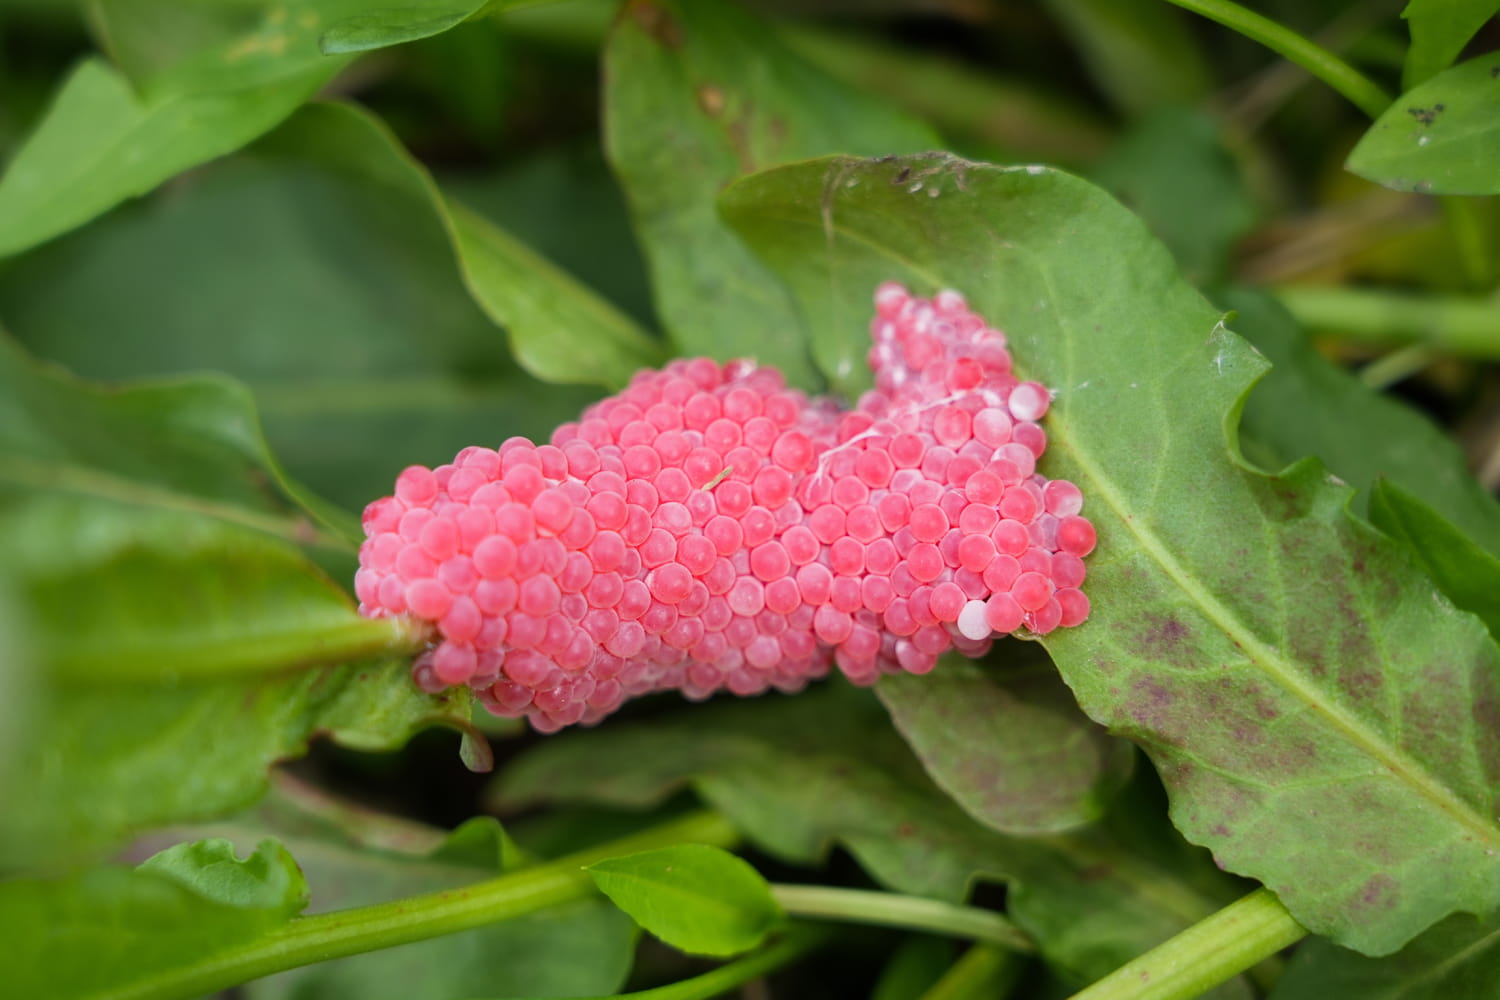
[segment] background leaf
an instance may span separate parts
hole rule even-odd
[[[28,257],[0,277],[0,312],[29,347],[86,375],[109,378],[211,368],[242,377],[256,395],[271,443],[293,474],[354,509],[391,490],[395,475],[405,464],[439,464],[470,443],[496,444],[515,433],[540,438],[580,410],[593,391],[547,389],[517,369],[492,321],[473,303],[456,270],[449,238],[421,173],[368,115],[343,107],[310,106],[254,152],[206,173],[182,193],[116,216]],[[582,326],[559,335],[549,328],[534,334],[572,344],[594,332]],[[591,362],[596,371],[609,356],[602,344]]]
[[[1005,643],[1003,664],[980,664],[956,654],[944,656],[939,669],[925,676],[902,674],[883,677],[875,690],[898,728],[934,782],[979,822],[1002,832],[1020,834],[1057,832],[1098,820],[1130,773],[1136,756],[1127,742],[1111,737],[1082,714],[1045,654],[1036,647]]]
[[[310,735],[324,730],[365,748],[392,748],[428,724],[467,728],[472,696],[464,690],[431,697],[411,684],[406,664],[380,658],[410,650],[415,638],[401,622],[357,617],[351,599],[300,554],[287,537],[316,537],[311,524],[278,492],[247,396],[233,384],[220,379],[102,390],[30,363],[10,342],[0,343],[0,543],[9,591],[25,619],[34,668],[17,682],[32,687],[44,725],[20,752],[8,791],[31,806],[7,812],[0,826],[0,868],[84,857],[141,828],[220,814],[247,804],[262,791],[270,763],[302,752]]]
[[[1424,414],[1399,400],[1377,392],[1318,353],[1305,332],[1279,303],[1263,292],[1236,287],[1216,294],[1215,302],[1235,311],[1234,327],[1272,362],[1272,369],[1254,386],[1244,406],[1239,430],[1254,454],[1272,453],[1261,462],[1274,470],[1311,454],[1321,459],[1333,473],[1359,489],[1353,509],[1367,511],[1371,488],[1384,476],[1436,509],[1492,553],[1500,553],[1500,504],[1473,478],[1460,447]]]
[[[1370,513],[1373,523],[1387,534],[1404,542],[1441,590],[1460,609],[1476,614],[1485,622],[1494,636],[1500,639],[1500,559],[1476,544],[1420,499],[1391,482],[1378,482],[1371,494]]]
[[[1448,69],[1401,95],[1370,128],[1349,155],[1346,166],[1349,171],[1392,189],[1429,194],[1483,195],[1500,193],[1500,53],[1489,53]]]
[[[1493,921],[1466,915],[1455,915],[1438,923],[1397,953],[1381,958],[1369,958],[1314,938],[1297,949],[1271,996],[1271,1000],[1320,1000],[1331,997],[1358,997],[1362,1000],[1444,1000],[1455,997],[1481,997],[1491,990],[1500,973],[1500,930]]]
[[[0,956],[5,978],[21,995],[70,1000],[146,985],[154,975],[200,957],[241,944],[285,923],[305,903],[307,886],[290,855],[276,841],[265,842],[243,862],[228,854],[226,841],[181,847],[134,870],[113,865],[90,869],[63,880],[17,879],[0,882],[0,926],[5,928],[12,944]]]
[[[1484,24],[1500,10],[1500,4],[1493,0],[1409,0],[1402,14],[1410,30],[1411,44],[1406,57],[1403,75],[1404,86],[1409,89],[1451,65],[1467,43]]]
[[[1004,170],[932,155],[886,162],[836,158],[769,171],[737,183],[724,196],[724,212],[799,294],[809,318],[861,343],[871,289],[883,279],[906,280],[923,294],[954,286],[1009,336],[1021,371],[1055,390],[1043,473],[1080,484],[1101,540],[1089,570],[1093,615],[1085,625],[1047,637],[1046,645],[1087,713],[1148,749],[1173,796],[1172,818],[1190,839],[1210,847],[1225,868],[1262,879],[1306,927],[1362,951],[1387,953],[1454,909],[1484,911],[1500,901],[1500,828],[1494,822],[1500,754],[1500,653],[1479,621],[1453,611],[1398,547],[1346,513],[1349,493],[1312,462],[1271,478],[1245,469],[1226,441],[1246,391],[1265,365],[1176,274],[1166,253],[1127,212],[1085,182],[1038,168]],[[939,198],[913,199],[904,182],[919,174]],[[1331,853],[1326,845],[1354,843],[1361,850]]]
[[[243,7],[227,19],[218,13],[189,22],[192,47],[178,47],[171,38],[164,46],[156,36],[166,16],[159,0],[127,0],[118,8],[99,4],[95,20],[141,74],[138,90],[118,71],[97,58],[83,62],[63,85],[45,119],[18,152],[0,180],[0,257],[27,249],[78,226],[127,199],[143,194],[180,172],[240,148],[281,122],[345,66],[347,58],[322,56],[315,42],[323,18],[358,4],[350,0],[295,0],[252,8],[257,15],[245,20]]]
[[[747,862],[722,849],[708,845],[684,844],[595,862],[587,867],[598,888],[636,923],[671,946],[689,954],[728,957],[754,949],[785,919],[765,880]]]
[[[712,201],[724,183],[760,167],[832,152],[871,154],[906,152],[937,146],[936,137],[923,125],[829,78],[786,49],[767,28],[732,5],[636,0],[626,5],[605,48],[605,131],[608,156],[626,191],[650,263],[657,309],[678,352],[719,358],[748,357],[779,367],[792,383],[808,388],[819,382],[806,354],[808,342],[838,389],[847,373],[836,359],[824,355],[815,327],[806,327],[785,290],[718,219]]]

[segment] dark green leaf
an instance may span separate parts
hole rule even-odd
[[[697,844],[684,844],[596,862],[587,868],[599,889],[643,928],[678,950],[691,954],[727,957],[757,948],[783,921],[785,916],[764,879],[748,863],[721,848]]]
[[[1500,3],[1495,0],[1409,0],[1401,16],[1407,20],[1412,40],[1406,58],[1403,76],[1404,85],[1409,89],[1450,66],[1477,31],[1500,10]]]
[[[1103,827],[1040,838],[1007,837],[980,826],[931,785],[869,696],[836,682],[791,698],[712,704],[640,725],[618,724],[596,731],[563,734],[532,750],[500,777],[497,804],[584,801],[641,807],[658,801],[688,781],[763,849],[789,861],[808,865],[822,860],[834,840],[846,846],[877,881],[897,891],[961,901],[977,878],[1009,881],[1014,917],[1037,940],[1043,953],[1078,985],[1089,982],[1217,909],[1244,891],[1215,868],[1204,853],[1185,844],[1164,820],[1159,793],[1152,797],[1147,775],[1116,802]],[[1245,986],[1236,982],[1218,997],[1246,997]]]
[[[213,953],[233,947],[284,924],[306,901],[307,887],[292,857],[276,841],[266,841],[244,862],[235,858],[224,841],[184,845],[135,869],[112,866],[95,868],[62,880],[16,879],[0,883],[0,925],[7,933],[7,946],[0,954],[0,972],[15,995],[56,1000],[114,995],[133,988],[148,988],[153,976]]]
[[[761,167],[831,152],[869,154],[909,152],[936,146],[935,136],[919,123],[824,75],[787,50],[772,32],[731,5],[639,0],[626,5],[605,50],[607,151],[629,197],[652,269],[658,312],[680,352],[725,358],[752,357],[780,368],[793,383],[807,387],[819,381],[808,360],[808,328],[783,287],[717,218],[712,201],[725,182]],[[812,349],[838,389],[846,389],[847,373],[814,336]]]
[[[1495,820],[1500,753],[1500,652],[1478,619],[1454,611],[1398,546],[1347,513],[1351,491],[1310,461],[1271,477],[1247,468],[1230,445],[1241,400],[1266,365],[1174,271],[1170,257],[1132,216],[1087,183],[1042,168],[1000,169],[934,155],[885,162],[838,158],[771,170],[731,186],[721,204],[728,216],[798,292],[808,316],[853,347],[864,342],[871,290],[883,279],[903,279],[925,293],[953,286],[1008,335],[1021,371],[1055,390],[1043,473],[1077,482],[1100,537],[1087,584],[1094,611],[1086,625],[1052,633],[1044,642],[1087,713],[1148,749],[1173,795],[1173,819],[1191,840],[1209,846],[1227,869],[1264,880],[1308,928],[1368,952],[1389,952],[1454,909],[1485,911],[1500,902],[1500,829]],[[915,176],[940,197],[913,199],[907,181]],[[1361,843],[1360,851],[1330,853],[1329,843]]]
[[[1500,193],[1500,53],[1491,53],[1467,61],[1442,72],[1400,96],[1369,129],[1350,154],[1345,167],[1354,173],[1395,190],[1432,194],[1481,195]]]
[[[1355,509],[1365,511],[1370,489],[1380,477],[1388,478],[1435,508],[1493,553],[1500,553],[1500,505],[1470,474],[1464,454],[1454,441],[1420,412],[1397,400],[1377,392],[1318,353],[1303,330],[1279,303],[1265,293],[1237,288],[1215,296],[1218,304],[1237,311],[1233,326],[1274,364],[1252,391],[1243,410],[1241,433],[1257,446],[1270,450],[1277,469],[1308,455],[1316,456],[1343,480],[1359,488]]]
[[[1500,979],[1500,929],[1493,917],[1487,920],[1467,915],[1455,915],[1438,923],[1397,953],[1381,958],[1369,958],[1314,938],[1298,948],[1270,1000],[1328,1000],[1347,997],[1363,1000],[1449,1000],[1488,997]]]
[[[292,472],[355,509],[390,490],[396,473],[408,463],[437,464],[471,443],[497,444],[513,433],[543,438],[553,426],[576,415],[593,392],[547,389],[516,369],[496,328],[466,293],[426,177],[368,116],[351,108],[309,106],[251,154],[203,173],[193,186],[134,212],[121,213],[25,258],[0,278],[0,310],[31,349],[91,376],[113,378],[169,371],[219,369],[245,379],[257,397],[271,442]],[[527,332],[538,341],[599,346],[572,352],[579,369],[598,371],[614,356],[594,329],[581,324],[563,331],[549,326]],[[513,296],[539,297],[546,294],[529,280],[510,283]],[[616,379],[628,378],[636,362],[623,360],[611,371]]]
[[[1374,524],[1387,534],[1404,542],[1443,592],[1456,606],[1479,616],[1496,638],[1500,640],[1500,558],[1476,544],[1436,511],[1409,492],[1389,480],[1375,484],[1370,501],[1370,515]]]
[[[1097,820],[1130,773],[1136,755],[1127,742],[1112,737],[1077,710],[1075,701],[1044,654],[1034,646],[1035,653],[1003,656],[1005,665],[981,665],[956,654],[947,656],[930,676],[898,675],[883,678],[876,689],[896,725],[936,784],[977,820],[1001,832],[1020,834],[1057,832]]]
[[[1257,209],[1236,164],[1221,142],[1218,123],[1212,116],[1191,109],[1170,107],[1153,111],[1131,128],[1093,169],[1090,176],[1139,214],[1172,252],[1187,279],[1200,285],[1221,280],[1227,274],[1234,243],[1248,232],[1256,221]]]

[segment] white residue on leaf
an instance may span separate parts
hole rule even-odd
[[[1048,169],[1045,165],[1033,164],[1025,167],[1026,172],[1030,175],[1036,176],[1045,173]]]
[[[1431,140],[1431,136],[1427,134],[1423,134],[1418,137],[1417,142],[1419,146],[1425,146],[1429,144]]]

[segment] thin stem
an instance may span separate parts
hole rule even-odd
[[[642,832],[473,885],[389,902],[298,918],[242,946],[204,956],[195,963],[97,996],[102,1000],[175,1000],[200,996],[287,969],[427,939],[506,920],[556,905],[593,896],[597,889],[584,867],[598,860],[690,841],[730,848],[738,842],[738,834],[721,815],[710,812],[697,812]]]
[[[794,916],[898,927],[987,942],[1006,949],[1029,953],[1035,949],[1028,937],[1000,913],[975,907],[958,905],[920,897],[872,891],[820,886],[772,884],[772,893],[783,908]]]
[[[1217,22],[1271,49],[1307,70],[1354,104],[1369,117],[1376,118],[1391,104],[1391,98],[1381,87],[1332,53],[1288,28],[1229,0],[1168,0],[1168,2]]]
[[[1025,956],[984,943],[976,943],[931,987],[922,995],[921,1000],[996,1000],[1008,996],[1018,980],[1026,962]]]
[[[620,995],[619,1000],[703,1000],[723,994],[751,980],[789,964],[826,943],[833,936],[830,929],[812,926],[795,926],[776,942],[762,950],[695,977],[663,986]]]
[[[1190,1000],[1251,967],[1267,957],[1301,939],[1308,933],[1269,890],[1261,888],[1224,908],[1124,966],[1074,996],[1073,1000]]]
[[[1389,353],[1365,366],[1358,374],[1360,381],[1373,390],[1381,391],[1414,375],[1431,365],[1437,357],[1434,350],[1426,345],[1418,344],[1403,347]]]
[[[1467,286],[1472,290],[1488,289],[1492,278],[1489,238],[1485,221],[1479,214],[1475,199],[1468,197],[1450,196],[1438,198],[1446,227],[1457,252]]]
[[[1330,330],[1354,339],[1380,343],[1416,342],[1460,355],[1487,358],[1500,357],[1500,302],[1478,297],[1405,294],[1356,288],[1288,285],[1272,289],[1275,295],[1303,326]]]

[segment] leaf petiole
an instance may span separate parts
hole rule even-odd
[[[1190,1000],[1251,967],[1304,937],[1308,932],[1291,915],[1270,890],[1261,888],[1229,905],[1139,957],[1075,995],[1071,1000]]]
[[[1031,939],[1000,913],[975,907],[958,905],[916,896],[834,887],[772,884],[772,896],[792,916],[898,927],[930,933],[966,938],[1029,954],[1035,949]]]

